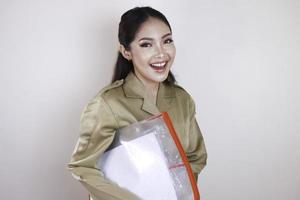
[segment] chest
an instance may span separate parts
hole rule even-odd
[[[168,112],[171,119],[176,132],[185,150],[187,140],[187,126],[189,123],[187,120],[189,119],[188,114],[189,116],[188,110],[185,103],[175,98],[171,99],[168,99],[163,102],[158,102],[157,109],[157,114],[161,112]],[[126,99],[126,101],[121,100],[111,107],[120,128],[131,124],[151,117],[156,114],[156,113],[151,113],[143,109],[144,104],[143,99]]]

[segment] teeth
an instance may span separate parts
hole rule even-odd
[[[151,64],[152,66],[159,67],[163,67],[166,63],[167,62],[163,62],[161,63],[157,63]]]

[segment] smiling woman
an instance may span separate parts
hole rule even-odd
[[[189,94],[181,87],[177,85],[174,77],[170,70],[176,54],[176,49],[172,37],[172,30],[170,25],[165,16],[155,9],[148,7],[137,7],[128,11],[122,15],[119,25],[119,38],[120,46],[114,74],[111,84],[100,91],[87,105],[81,116],[80,136],[72,157],[69,167],[74,177],[80,181],[89,191],[95,200],[132,199],[140,199],[136,195],[112,182],[106,179],[101,170],[97,168],[97,162],[108,148],[114,139],[116,131],[120,128],[164,112],[168,112],[196,179],[198,173],[203,169],[206,164],[207,155],[203,138],[195,117],[195,107],[194,102]]]

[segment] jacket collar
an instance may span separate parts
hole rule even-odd
[[[143,104],[141,109],[153,115],[157,115],[164,111],[167,111],[168,109],[171,105],[172,100],[175,96],[175,91],[173,87],[165,84],[166,83],[160,83],[159,85],[156,105],[152,104],[146,97],[145,99],[145,89],[143,84],[136,76],[133,72],[130,72],[125,79],[123,86],[124,93],[127,98],[136,98],[143,99]]]

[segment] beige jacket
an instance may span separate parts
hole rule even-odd
[[[97,161],[112,142],[116,129],[150,117],[164,111],[168,112],[190,163],[193,171],[196,174],[202,170],[206,164],[207,155],[203,138],[195,118],[195,105],[190,95],[183,89],[176,85],[167,85],[162,82],[159,86],[157,97],[157,105],[153,104],[144,97],[144,86],[134,74],[130,73],[124,80],[117,81],[101,90],[87,105],[82,114],[80,123],[80,135],[70,162],[68,166],[73,176],[81,182],[91,194],[94,200],[133,200],[138,199],[135,195],[103,177],[103,173],[96,166]]]

